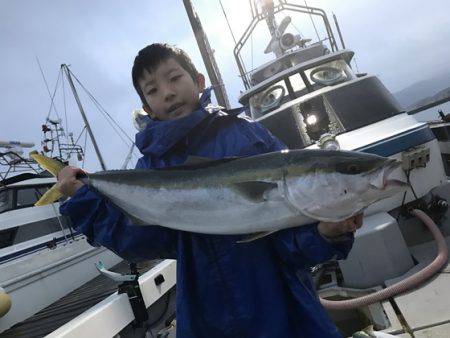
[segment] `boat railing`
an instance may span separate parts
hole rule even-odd
[[[324,10],[313,7],[289,3],[285,0],[279,0],[277,5],[273,4],[273,1],[267,1],[270,3],[269,7],[262,7],[260,8],[250,0],[252,19],[250,23],[236,44],[234,50],[235,59],[243,82],[247,91],[251,86],[251,80],[245,67],[241,54],[242,49],[252,34],[258,23],[264,20],[270,20],[274,18],[274,15],[282,11],[289,11],[309,15],[316,31],[317,31],[312,17],[315,16],[321,18],[324,26],[325,27],[326,37],[323,41],[329,41],[332,53],[339,50],[332,28]]]

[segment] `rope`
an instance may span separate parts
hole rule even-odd
[[[56,203],[51,203],[54,213],[58,221],[60,227],[62,231],[64,238],[66,242],[67,243],[68,243],[68,239],[66,233],[66,232],[61,221],[59,213],[57,212],[54,204]]]
[[[319,34],[314,21],[311,13],[309,13],[310,18],[317,36],[318,40],[321,40],[319,36]],[[305,6],[309,8],[307,4],[306,0],[304,0]]]

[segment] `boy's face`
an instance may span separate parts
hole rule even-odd
[[[138,82],[138,83],[151,110],[146,112],[152,117],[156,117],[160,120],[171,120],[183,117],[188,115],[197,109],[199,104],[199,95],[204,88],[205,82],[203,75],[199,74],[195,82],[189,74],[173,57],[161,62],[151,73],[145,69],[144,70]]]

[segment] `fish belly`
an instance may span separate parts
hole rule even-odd
[[[245,198],[231,189],[226,188],[196,189],[154,189],[137,186],[124,188],[119,184],[109,183],[106,191],[101,192],[107,196],[120,208],[128,214],[150,225],[158,225],[179,230],[210,234],[244,234],[265,231],[272,231],[312,223],[314,221],[295,210],[282,198],[273,198],[269,200],[254,201]]]

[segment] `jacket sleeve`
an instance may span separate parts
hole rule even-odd
[[[176,258],[176,251],[177,231],[157,226],[144,226],[132,225],[129,219],[119,210],[106,199],[89,189],[86,185],[79,189],[75,195],[60,207],[61,214],[69,217],[75,229],[86,235],[90,244],[96,246],[103,246],[109,249],[121,257],[131,262],[136,262],[158,258]]]
[[[349,234],[342,237],[335,241],[331,241],[324,238],[317,230],[317,223],[283,230],[274,234],[273,238],[273,242],[276,250],[281,259],[287,264],[293,266],[298,269],[306,269],[315,265],[331,260],[338,260],[345,259],[350,251],[353,244],[354,238],[353,234]]]

